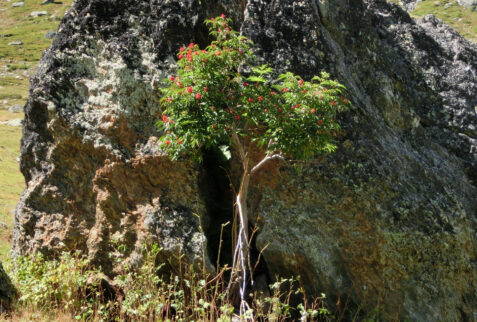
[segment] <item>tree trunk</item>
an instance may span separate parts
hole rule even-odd
[[[237,245],[237,251],[238,258],[235,258],[234,269],[238,275],[240,298],[241,301],[240,306],[240,313],[242,317],[245,313],[248,307],[246,299],[247,271],[250,265],[249,258],[249,245],[248,222],[247,200],[249,183],[251,174],[250,174],[248,158],[244,163],[244,172],[241,181],[240,189],[236,198],[236,205],[238,210],[239,222],[239,229]]]

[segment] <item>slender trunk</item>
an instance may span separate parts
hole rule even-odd
[[[250,265],[249,260],[248,217],[247,204],[248,188],[250,180],[249,159],[244,160],[244,172],[241,181],[240,189],[236,198],[236,205],[238,210],[239,222],[239,229],[237,245],[237,257],[234,264],[234,268],[238,275],[240,298],[240,315],[243,316],[248,309],[248,305],[246,301],[247,273]]]
[[[238,209],[240,224],[240,231],[239,238],[244,242],[243,244],[247,247],[243,247],[243,250],[245,258],[244,268],[247,268],[249,266],[248,259],[248,244],[249,240],[248,233],[248,212],[247,208],[248,190],[250,179],[250,172],[246,171],[243,175],[239,192],[236,199],[236,202]]]

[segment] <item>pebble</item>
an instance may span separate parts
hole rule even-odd
[[[20,7],[24,6],[25,3],[23,2],[16,2],[12,4],[12,7]]]
[[[19,104],[16,104],[12,106],[7,110],[10,112],[14,113],[18,113],[23,112],[23,106]]]
[[[45,38],[49,39],[53,39],[56,35],[56,32],[55,32],[51,30],[50,30],[45,34]]]
[[[12,41],[14,42],[9,42],[8,45],[23,45],[23,42],[21,41]]]
[[[22,126],[23,122],[23,119],[19,118],[18,119],[14,119],[6,121],[0,122],[0,124],[11,126],[17,127]]]
[[[43,16],[48,14],[47,11],[35,11],[31,12],[30,16],[34,17],[38,17]]]

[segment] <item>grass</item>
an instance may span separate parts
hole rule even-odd
[[[40,1],[26,0],[24,6],[15,8],[11,7],[12,2],[3,1],[0,7],[8,10],[0,11],[0,21],[2,21],[2,34],[12,36],[0,38],[0,59],[6,59],[16,61],[23,61],[38,62],[41,57],[43,51],[51,44],[51,40],[45,38],[44,35],[49,30],[56,30],[59,21],[71,4],[71,0],[63,1],[62,5],[56,4],[40,5]],[[47,11],[48,15],[34,18],[29,15],[34,11]],[[9,42],[22,40],[23,45],[17,46],[8,45]]]
[[[433,14],[455,29],[457,31],[463,36],[474,42],[477,42],[477,11],[474,11],[470,8],[466,8],[457,4],[457,2],[453,0],[441,0],[436,2],[436,0],[424,0],[418,4],[418,6],[410,13],[415,17],[421,17],[427,14]]]
[[[4,125],[0,125],[0,176],[1,180],[0,191],[0,223],[0,261],[4,262],[9,259],[9,253],[11,245],[11,241],[13,228],[13,216],[12,211],[15,207],[21,193],[25,187],[24,179],[19,170],[19,165],[16,159],[20,154],[20,148],[21,128]],[[24,116],[19,113],[11,113],[4,110],[0,110],[0,121],[4,121],[16,118],[21,118]]]
[[[7,64],[7,70],[10,71],[19,70],[17,69],[28,70],[30,67],[30,65],[22,63],[18,63],[20,64]]]
[[[15,104],[23,105],[28,97],[29,79],[35,72],[43,51],[51,44],[52,39],[46,39],[45,35],[48,30],[56,30],[60,20],[71,4],[73,0],[63,0],[61,4],[40,5],[41,1],[37,0],[26,0],[23,7],[12,8],[13,1],[0,0],[0,35],[9,35],[0,37],[0,122],[16,118],[22,118],[23,114],[14,114],[5,110]],[[24,180],[19,170],[19,165],[16,159],[20,153],[21,128],[4,125],[0,125],[0,176],[1,180],[0,189],[0,261],[5,263],[9,258],[13,227],[13,211],[25,186]],[[47,11],[48,15],[35,18],[30,16],[31,11]],[[8,45],[9,42],[21,40],[24,44],[19,46]]]
[[[12,5],[13,1],[8,2],[4,0],[0,2],[0,35],[8,35],[8,37],[0,37],[0,108],[7,108],[15,104],[19,104],[23,105],[26,101],[28,95],[29,79],[36,71],[36,67],[44,50],[50,46],[52,40],[45,37],[46,32],[50,30],[56,30],[61,18],[72,3],[72,0],[63,0],[61,4],[50,4],[42,6],[40,0],[26,0],[24,6],[13,8]],[[34,11],[47,11],[48,15],[34,18],[29,15]],[[19,40],[23,41],[23,45],[8,45],[8,43]]]

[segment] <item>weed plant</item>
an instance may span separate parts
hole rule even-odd
[[[64,319],[66,313],[73,319],[83,321],[231,321],[237,310],[232,304],[227,292],[226,276],[229,268],[222,268],[213,276],[190,265],[182,264],[179,273],[170,275],[160,273],[164,265],[157,263],[161,249],[155,245],[144,249],[143,263],[135,269],[125,266],[123,271],[112,280],[103,275],[100,270],[92,268],[88,259],[79,252],[71,253],[64,252],[56,259],[47,260],[40,254],[19,258],[7,267],[14,283],[21,293],[11,318],[21,316],[24,311],[37,312],[36,320],[53,320]],[[271,296],[265,296],[261,293],[250,294],[250,310],[242,319],[252,315],[257,319],[267,321],[279,321],[292,320],[310,321],[327,320],[332,318],[324,305],[324,295],[309,303],[303,289],[296,279],[280,279],[270,286]],[[301,297],[301,304],[291,305],[292,298]],[[106,280],[109,284],[108,288],[102,283]]]

